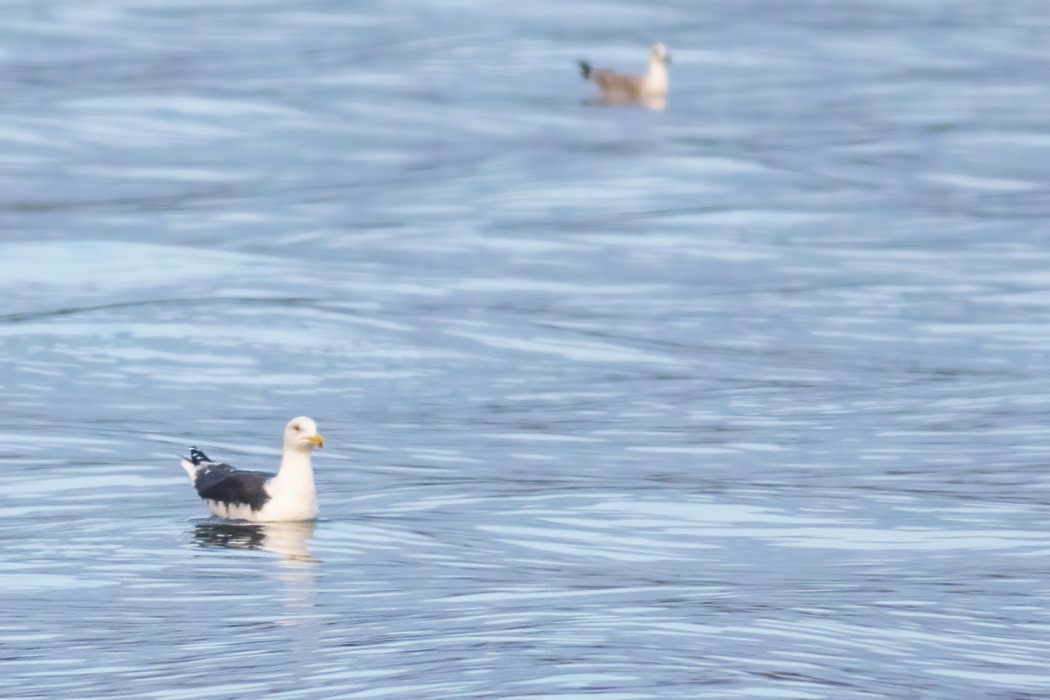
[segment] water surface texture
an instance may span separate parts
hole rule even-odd
[[[442,2],[61,0],[6,3],[0,28],[0,636],[2,697],[561,698],[1047,698],[1050,690],[1050,11],[1045,0]],[[284,422],[299,413],[316,417],[328,445],[314,457],[323,516],[315,523],[247,527],[208,520],[176,460],[192,444],[244,468],[274,469]],[[654,40],[672,48],[671,95],[665,110],[593,107],[574,60],[639,70]]]

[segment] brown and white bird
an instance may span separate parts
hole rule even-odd
[[[318,508],[311,459],[312,448],[323,447],[324,441],[312,419],[302,416],[291,420],[285,427],[283,457],[277,474],[240,470],[226,464],[212,460],[196,447],[190,447],[189,457],[181,462],[198,494],[214,515],[222,518],[260,522],[302,521],[316,519]]]
[[[606,69],[595,68],[588,62],[583,60],[579,61],[583,78],[594,82],[601,90],[602,98],[608,101],[635,101],[665,98],[668,91],[668,77],[667,66],[670,62],[670,56],[665,45],[660,42],[650,47],[648,71],[643,75],[625,74]]]

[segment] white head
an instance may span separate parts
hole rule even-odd
[[[667,64],[671,62],[670,55],[666,46],[662,43],[657,43],[652,46],[650,50],[650,63],[658,63]]]
[[[284,449],[286,453],[292,451],[308,452],[315,447],[323,447],[325,439],[319,434],[315,421],[308,417],[300,416],[289,421],[284,432]]]

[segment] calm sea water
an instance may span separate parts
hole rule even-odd
[[[1044,698],[1050,696],[1050,79],[1050,6],[1042,0],[924,0],[521,3],[60,1],[5,3],[0,31],[0,688],[2,697],[563,698]],[[191,444],[248,469],[275,468],[283,423],[299,413],[316,417],[329,446],[314,458],[323,516],[315,523],[248,527],[208,520],[175,458]],[[665,110],[593,108],[573,61],[640,70],[654,40],[672,47],[672,95]]]

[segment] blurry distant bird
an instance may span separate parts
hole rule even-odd
[[[600,89],[604,100],[616,102],[664,98],[668,91],[668,75],[666,66],[670,61],[670,56],[665,45],[660,42],[651,47],[649,54],[649,64],[647,73],[643,75],[635,75],[618,73],[611,70],[594,68],[589,62],[583,60],[579,61],[583,78],[594,82]]]

